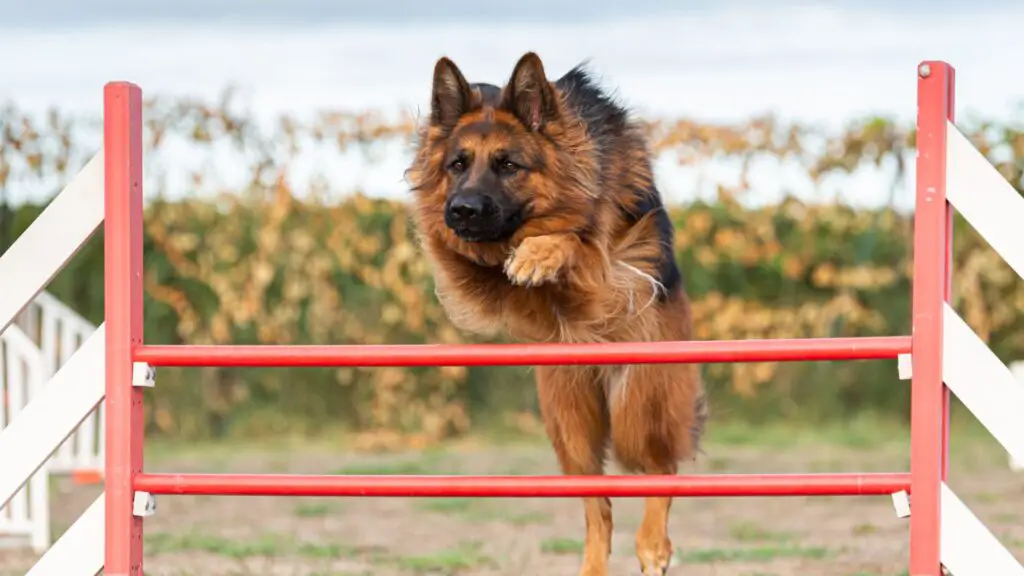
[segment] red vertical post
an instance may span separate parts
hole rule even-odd
[[[943,308],[950,291],[949,277],[951,238],[950,210],[946,197],[947,120],[952,117],[952,67],[943,62],[927,61],[918,66],[918,97],[915,224],[914,229],[914,274],[913,278],[911,448],[911,476],[912,508],[910,526],[910,576],[940,576],[940,508],[941,484],[945,476],[948,426],[948,392],[942,379]]]
[[[133,476],[142,472],[144,416],[142,391],[132,386],[133,348],[143,342],[142,307],[142,103],[140,88],[127,82],[112,82],[104,87],[105,226],[104,230],[105,280],[106,425],[105,436],[106,466],[105,494],[106,520],[104,573],[108,576],[142,576],[142,519],[133,515]]]
[[[952,206],[947,203],[946,210],[946,261],[944,302],[952,302],[953,254],[953,226],[954,210]],[[942,480],[946,481],[948,477],[949,443],[949,410],[951,395],[949,388],[944,386],[943,413],[943,442],[942,446],[943,466]],[[951,122],[955,122],[955,69],[948,66],[948,76],[947,86],[948,90],[947,119]]]

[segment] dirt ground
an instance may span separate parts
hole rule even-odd
[[[575,499],[348,499],[161,496],[156,516],[146,521],[146,574],[155,576],[222,575],[314,576],[435,574],[442,575],[576,575],[584,527],[581,506]],[[700,576],[894,576],[905,573],[908,556],[908,520],[896,518],[889,497],[853,497],[845,498],[756,498],[676,500],[672,513],[671,536],[679,549],[668,574]],[[539,474],[558,473],[555,461],[543,441],[495,444],[467,442],[424,453],[367,456],[340,449],[221,447],[160,451],[146,456],[149,471],[427,474],[436,473]],[[688,466],[684,473],[735,472],[899,471],[909,469],[906,438],[873,433],[884,441],[847,433],[789,435],[749,431],[740,434],[720,433],[696,464]],[[1024,561],[1024,476],[1008,471],[1005,454],[985,438],[954,443],[950,486],[1012,551]],[[631,545],[642,509],[642,500],[613,500],[615,525],[611,574],[639,574]],[[59,533],[94,499],[99,489],[59,481],[54,486],[55,531]],[[0,575],[24,574],[35,559],[24,550],[0,550]]]

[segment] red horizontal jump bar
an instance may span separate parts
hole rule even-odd
[[[157,366],[335,367],[470,366],[500,365],[639,364],[717,362],[794,361],[890,359],[911,351],[910,336],[853,338],[743,340],[739,341],[679,341],[659,342],[432,345],[361,345],[293,346],[271,345],[239,346],[144,345],[134,348],[134,360]]]
[[[646,476],[437,476],[339,475],[323,476],[219,474],[138,474],[134,481],[134,489],[155,494],[200,495],[409,497],[581,497],[587,496],[632,497],[661,496],[689,497],[794,496],[884,495],[910,489],[910,475],[905,473],[840,474],[708,475]]]

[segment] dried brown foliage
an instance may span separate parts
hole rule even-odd
[[[184,175],[190,191],[207,195],[153,202],[147,209],[147,340],[151,342],[297,344],[455,343],[467,339],[449,324],[433,294],[429,271],[416,246],[401,202],[371,199],[359,194],[331,201],[328,186],[315,179],[301,195],[291,188],[288,171],[301,153],[317,146],[372,154],[375,144],[411,137],[415,118],[388,119],[378,113],[324,113],[307,122],[284,117],[267,129],[226,99],[218,104],[160,99],[147,104],[147,145],[154,158],[174,140],[207,151],[227,146],[247,162],[247,182],[229,189],[219,182],[216,164],[153,173]],[[690,120],[652,120],[647,124],[654,150],[690,166],[723,159],[737,162],[742,174],[739,187],[720,187],[718,201],[671,208],[686,282],[693,296],[698,339],[776,338],[908,333],[912,221],[891,209],[857,211],[837,204],[809,205],[792,199],[764,208],[743,208],[750,164],[761,157],[799,163],[813,183],[869,165],[891,168],[895,179],[902,178],[915,135],[904,126],[877,118],[854,123],[838,135],[762,117],[738,125],[709,125]],[[256,421],[316,419],[324,425],[339,420],[361,432],[368,446],[423,443],[466,431],[470,425],[469,400],[495,380],[509,380],[497,370],[435,369],[343,369],[314,373],[204,371],[201,396],[182,392],[201,383],[186,377],[157,389],[150,406],[156,431],[194,435],[208,432],[201,421],[188,423],[183,415],[212,414],[225,419],[248,410],[256,420],[234,425],[249,432],[265,432]],[[836,400],[856,408],[903,410],[906,393],[894,391],[894,368],[834,367],[808,372],[764,363],[707,366],[720,401],[738,406],[764,396],[777,398],[774,408],[818,395],[823,406]],[[970,324],[1005,357],[1022,354],[1024,290],[1013,273],[965,224],[957,223],[956,304]],[[75,139],[74,130],[88,131],[96,122],[68,119],[57,112],[38,122],[9,107],[0,111],[0,186],[49,177],[64,182],[88,152],[87,137]],[[1012,126],[980,123],[969,132],[976,145],[1019,187],[1024,169],[1024,132]],[[90,270],[89,294],[67,288],[64,295],[97,319],[101,272]],[[520,370],[512,380],[516,386],[529,386],[529,373]],[[265,425],[275,433],[289,424]]]

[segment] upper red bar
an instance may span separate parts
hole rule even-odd
[[[215,475],[193,474],[142,474],[135,477],[134,489],[155,494],[198,495],[407,497],[636,497],[659,496],[690,497],[795,496],[886,495],[909,489],[909,473],[836,473],[832,474],[766,474],[623,476],[356,476],[337,475],[321,476],[223,474]]]
[[[467,345],[344,345],[322,346],[140,346],[135,349],[134,360],[157,366],[314,367],[352,367],[570,365],[689,363],[892,359],[911,350],[910,336],[860,338],[747,340],[739,341],[693,341],[569,344],[562,343]]]

